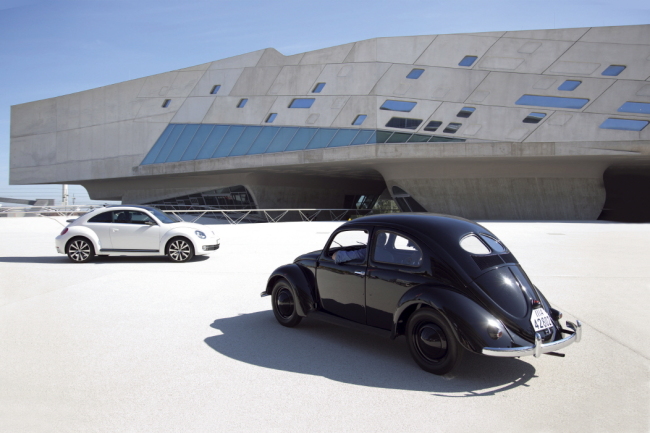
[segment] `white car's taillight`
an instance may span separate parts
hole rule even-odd
[[[65,228],[64,228],[60,235],[63,235],[67,233],[68,229],[67,227]]]

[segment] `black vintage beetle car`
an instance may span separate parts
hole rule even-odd
[[[317,316],[328,321],[382,332],[393,338],[405,334],[412,357],[422,369],[435,374],[444,374],[452,370],[466,350],[485,355],[501,357],[539,356],[544,354],[565,356],[555,352],[581,339],[581,323],[566,322],[566,329],[560,323],[561,313],[553,308],[539,290],[532,283],[514,256],[496,236],[479,224],[462,218],[431,214],[394,214],[364,217],[343,224],[330,237],[323,250],[301,255],[291,264],[281,266],[272,273],[262,296],[271,295],[274,314],[279,323],[288,327],[296,326],[304,316]],[[342,250],[362,257],[338,264],[333,258],[334,254]]]

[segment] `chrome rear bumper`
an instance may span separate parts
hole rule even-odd
[[[519,357],[532,355],[538,357],[545,353],[552,352],[563,348],[573,343],[580,342],[581,338],[582,327],[581,323],[578,319],[575,324],[569,321],[565,322],[573,333],[567,337],[559,340],[544,344],[542,343],[542,339],[539,333],[535,333],[535,345],[511,348],[503,348],[487,347],[482,349],[482,354],[490,356],[501,357]]]

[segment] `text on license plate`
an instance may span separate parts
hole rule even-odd
[[[544,309],[538,308],[533,310],[530,320],[535,330],[536,331],[540,331],[549,328],[554,327],[551,319]]]

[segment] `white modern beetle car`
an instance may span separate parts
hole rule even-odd
[[[132,206],[113,206],[96,209],[72,221],[55,240],[57,253],[66,254],[74,262],[87,262],[97,255],[141,256],[146,255],[166,255],[174,262],[184,262],[190,260],[195,255],[204,255],[219,248],[220,243],[213,232],[203,225],[174,220],[157,208],[131,205]]]

